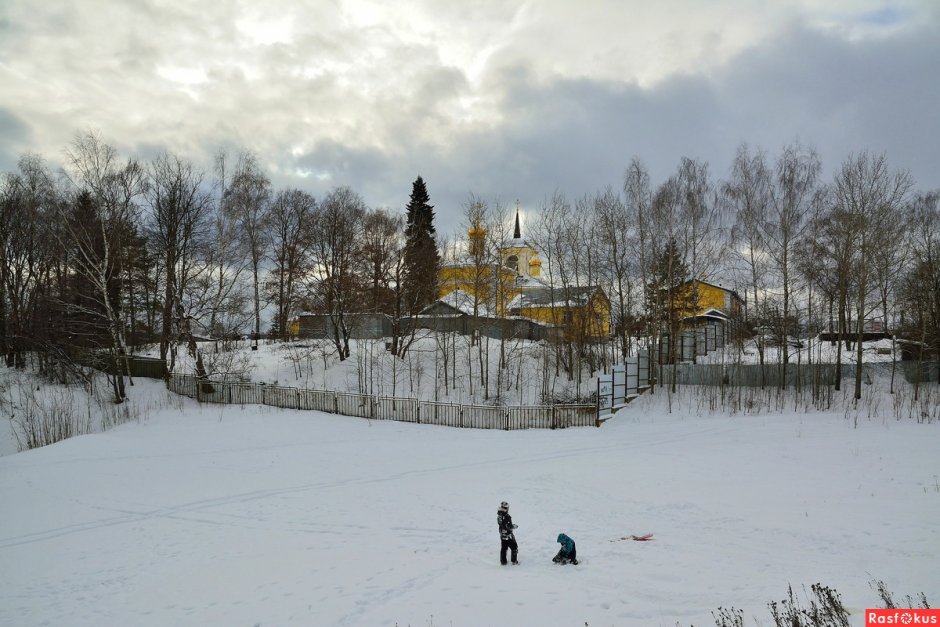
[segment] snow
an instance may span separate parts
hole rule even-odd
[[[693,396],[675,396],[669,414],[663,393],[638,398],[600,428],[509,432],[460,429],[378,421],[257,406],[203,406],[168,393],[158,382],[137,380],[131,398],[141,409],[132,423],[0,459],[0,625],[172,625],[503,626],[711,625],[718,606],[743,608],[747,622],[770,621],[766,604],[818,581],[839,591],[855,626],[864,624],[860,610],[878,605],[870,580],[882,579],[897,596],[924,591],[934,604],[940,596],[938,425],[884,417],[850,419],[844,409],[808,414],[789,411],[747,417],[702,413]],[[501,500],[509,501],[520,547],[521,566],[500,566],[496,511]],[[576,540],[580,566],[553,565],[560,531]],[[627,534],[656,533],[653,542],[610,541]]]

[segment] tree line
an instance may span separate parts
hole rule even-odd
[[[699,291],[679,289],[693,280],[704,280],[734,290],[744,301],[735,341],[753,339],[763,367],[768,345],[777,345],[777,365],[788,366],[801,338],[827,331],[837,348],[835,389],[841,389],[843,351],[853,351],[861,365],[864,338],[875,318],[882,333],[899,334],[909,340],[916,356],[940,353],[940,214],[937,191],[916,192],[911,174],[891,167],[886,156],[865,151],[848,156],[829,180],[823,180],[821,159],[813,148],[792,142],[774,156],[745,144],[739,146],[726,176],[716,179],[707,162],[684,157],[666,180],[654,185],[643,161],[634,157],[626,167],[622,183],[572,200],[559,190],[543,198],[525,236],[545,259],[543,273],[547,283],[562,294],[572,287],[600,285],[611,299],[612,343],[601,345],[588,341],[588,330],[568,336],[556,348],[556,366],[574,376],[620,362],[640,344],[649,346],[651,338],[677,337],[688,323],[685,317],[698,308]],[[481,269],[499,260],[499,250],[508,244],[507,207],[472,197],[465,207],[465,225],[471,230],[484,223],[488,246],[471,243],[470,256]],[[653,360],[677,363],[679,342],[671,341],[664,355],[654,349]],[[854,396],[860,399],[862,376],[855,377]],[[451,257],[466,255],[455,247]]]
[[[66,149],[64,167],[54,171],[39,155],[25,154],[0,183],[0,349],[8,366],[24,367],[28,353],[36,355],[40,369],[53,375],[71,370],[80,352],[105,356],[118,374],[131,346],[157,342],[171,372],[181,349],[192,353],[198,375],[206,375],[196,341],[200,337],[289,337],[291,322],[302,309],[330,316],[334,352],[341,360],[350,357],[350,313],[383,312],[392,320],[391,354],[404,355],[415,337],[411,318],[438,298],[437,271],[443,261],[469,261],[491,289],[475,291],[474,314],[514,293],[503,273],[483,271],[503,262],[500,251],[512,238],[509,210],[497,200],[489,202],[471,194],[462,208],[467,232],[476,229],[477,237],[449,239],[437,233],[426,182],[418,176],[404,211],[370,207],[354,189],[339,186],[319,198],[297,188],[275,189],[255,155],[218,153],[209,171],[168,152],[148,162],[122,156],[95,133],[79,135]],[[782,362],[790,360],[788,337],[825,330],[837,332],[845,349],[860,352],[865,320],[874,317],[922,345],[940,349],[940,219],[936,192],[914,192],[910,174],[891,168],[885,156],[864,152],[847,157],[830,182],[822,180],[820,160],[813,149],[791,143],[774,156],[742,144],[724,178],[716,180],[705,161],[684,158],[666,180],[654,185],[641,158],[628,163],[621,184],[572,200],[559,190],[543,198],[524,235],[542,256],[544,281],[562,295],[576,287],[601,286],[611,301],[612,342],[597,343],[588,330],[566,334],[555,348],[554,370],[575,378],[621,360],[648,338],[679,334],[683,324],[674,289],[690,279],[702,279],[732,287],[746,300],[741,329],[761,329],[756,338],[762,363],[767,334],[780,338]],[[123,376],[111,377],[115,402],[126,397]],[[262,329],[262,310],[269,305],[274,312],[271,329]],[[491,371],[479,347],[480,377]]]
[[[92,354],[120,374],[131,346],[157,342],[171,372],[181,347],[193,355],[198,375],[206,375],[196,341],[198,337],[232,338],[247,332],[256,340],[262,335],[262,310],[269,305],[274,309],[272,336],[286,339],[291,321],[301,307],[333,316],[336,349],[341,358],[349,356],[349,330],[342,317],[352,311],[383,311],[399,317],[420,310],[435,298],[437,263],[432,209],[423,179],[416,179],[406,217],[382,208],[369,208],[359,194],[348,187],[337,187],[319,199],[300,189],[275,189],[253,153],[217,154],[210,174],[178,156],[165,152],[148,163],[122,156],[94,132],[76,137],[65,151],[65,165],[56,172],[38,155],[24,154],[15,171],[4,174],[0,186],[0,285],[0,350],[8,367],[25,367],[27,355],[36,355],[40,372],[60,377],[81,372],[73,365]],[[116,403],[126,398],[124,376],[110,376]]]

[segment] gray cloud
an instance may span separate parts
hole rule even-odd
[[[321,195],[336,185],[350,185],[372,205],[403,208],[416,175],[425,176],[443,234],[459,229],[462,205],[470,193],[531,209],[556,189],[573,198],[620,184],[624,168],[634,155],[644,159],[655,183],[671,174],[683,155],[709,161],[713,177],[724,176],[739,142],[762,146],[772,155],[795,138],[817,147],[829,173],[853,150],[885,151],[894,167],[909,168],[922,189],[940,188],[938,149],[940,88],[938,12],[914,2],[883,10],[826,3],[828,13],[810,19],[767,4],[766,14],[748,16],[747,3],[722,4],[717,16],[691,12],[687,19],[668,19],[677,9],[630,11],[615,3],[591,5],[584,15],[572,13],[565,2],[536,15],[533,4],[496,2],[491,13],[458,2],[437,12],[419,3],[376,16],[347,2],[298,4],[263,11],[234,2],[166,7],[156,3],[101,3],[98,10],[72,11],[55,3],[25,4],[13,1],[1,16],[0,56],[13,60],[0,70],[0,167],[9,171],[22,151],[37,151],[54,160],[76,132],[93,127],[123,152],[147,158],[168,149],[210,168],[212,155],[220,148],[253,150],[279,186],[296,186]]]
[[[0,107],[0,138],[4,139],[0,144],[0,173],[13,171],[22,152],[18,148],[30,144],[31,135],[28,126],[15,113],[4,107]]]

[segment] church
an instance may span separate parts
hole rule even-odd
[[[604,341],[610,337],[610,301],[601,286],[553,285],[544,276],[538,251],[521,237],[519,210],[517,205],[513,238],[499,248],[499,263],[485,261],[486,230],[477,224],[469,228],[467,252],[461,259],[441,266],[439,274],[439,300],[425,313],[448,311],[476,317],[524,320],[542,327],[549,331],[543,336],[570,341]]]

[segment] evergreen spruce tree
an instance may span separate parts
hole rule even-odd
[[[438,277],[440,258],[435,238],[435,234],[433,206],[429,204],[429,195],[423,178],[419,176],[414,182],[412,192],[406,210],[406,246],[404,256],[404,271],[403,290],[405,298],[405,308],[413,315],[437,299]]]

